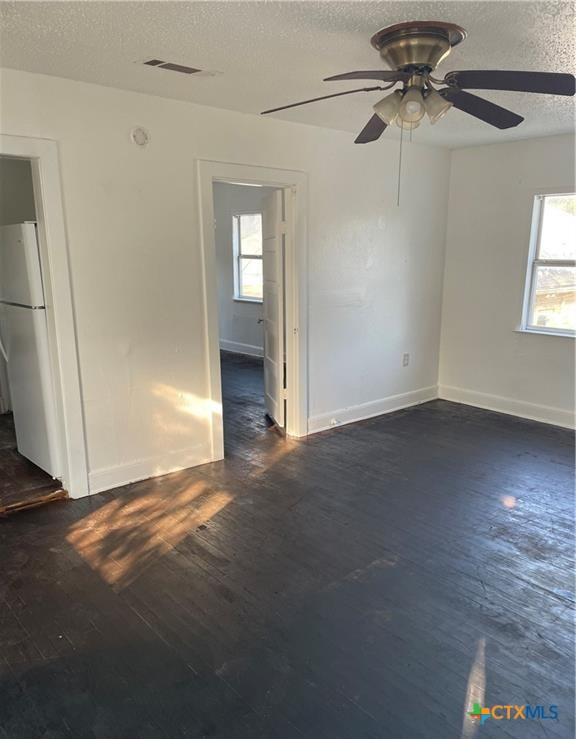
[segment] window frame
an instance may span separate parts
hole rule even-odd
[[[262,241],[262,254],[256,255],[242,254],[241,249],[241,217],[251,215],[259,215],[262,223],[263,212],[261,211],[248,210],[250,211],[238,211],[233,213],[232,218],[233,265],[234,275],[234,301],[261,304],[263,303],[263,298],[258,298],[242,295],[241,288],[241,259],[254,259],[262,261],[262,271],[263,269],[263,238]]]
[[[520,331],[531,333],[575,338],[576,330],[540,326],[531,322],[536,291],[536,276],[538,267],[552,266],[561,267],[576,267],[576,260],[556,259],[540,259],[539,254],[543,223],[544,201],[548,197],[571,195],[576,196],[572,189],[555,189],[554,191],[538,192],[533,194],[533,201],[528,260],[525,282],[521,325]]]

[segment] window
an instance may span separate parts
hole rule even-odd
[[[532,228],[530,261],[526,286],[523,322],[522,328],[530,331],[566,335],[575,335],[576,331],[576,194],[553,194],[536,196],[534,206]]]
[[[262,238],[262,213],[248,213],[233,215],[233,239],[235,299],[257,302],[261,302],[263,298],[263,261]]]

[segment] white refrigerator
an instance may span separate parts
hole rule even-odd
[[[49,351],[47,321],[41,268],[35,222],[0,227],[0,350],[6,362],[11,401],[14,418],[18,451],[54,478],[61,478],[60,452],[57,428],[54,388]]]

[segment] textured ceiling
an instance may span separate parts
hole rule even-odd
[[[360,69],[381,69],[379,57],[369,44],[369,38],[378,28],[409,20],[444,20],[464,26],[470,35],[437,70],[437,77],[452,69],[511,69],[574,72],[575,46],[573,4],[568,2],[339,2],[301,2],[0,2],[2,29],[0,61],[3,66],[164,96],[255,114],[267,108],[359,86],[353,82],[322,83],[324,76]],[[501,132],[455,109],[434,127],[425,122],[414,134],[416,140],[442,145],[461,146],[573,131],[574,99],[523,93],[486,92],[484,96],[524,116],[527,120],[517,128]],[[342,97],[279,113],[274,117],[358,133],[371,114],[371,107],[382,95],[377,92]],[[215,76],[186,76],[133,63],[153,57],[221,73]],[[387,130],[385,136],[398,136],[397,130]]]

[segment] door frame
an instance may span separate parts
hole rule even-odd
[[[221,378],[218,315],[216,255],[214,227],[213,182],[255,185],[291,189],[293,193],[292,238],[286,239],[285,270],[286,385],[287,389],[286,416],[286,434],[293,437],[302,437],[308,434],[308,268],[307,225],[308,184],[306,172],[207,160],[197,160],[200,239],[201,243],[205,322],[205,355],[207,359],[208,389],[207,394],[212,406],[211,423],[212,449],[213,459],[222,459],[224,455]]]
[[[77,336],[62,195],[57,141],[5,134],[0,134],[0,155],[27,160],[31,162],[40,257],[45,294],[49,346],[62,459],[62,484],[72,498],[83,497],[89,493],[85,426],[81,390],[80,368],[77,347]]]

